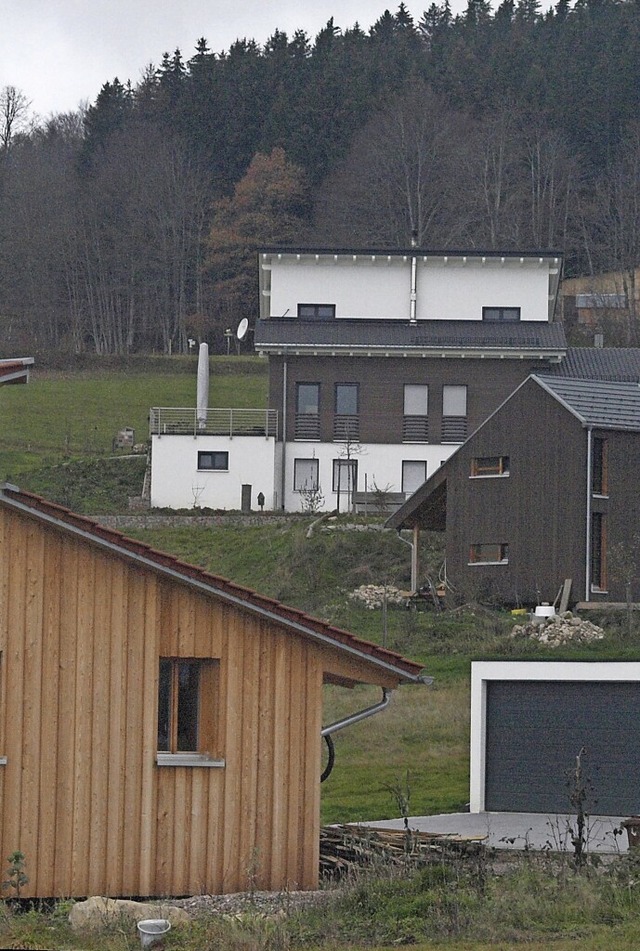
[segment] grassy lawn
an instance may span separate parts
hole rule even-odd
[[[40,372],[35,368],[28,386],[0,386],[0,478],[17,480],[22,472],[75,457],[89,457],[111,453],[113,435],[125,426],[133,427],[140,443],[148,439],[148,417],[151,406],[195,407],[197,358],[165,358],[161,371],[148,369],[143,361],[139,369]],[[266,405],[267,383],[267,364],[257,358],[233,358],[211,357],[210,406],[252,408]],[[250,372],[230,372],[241,366],[250,368]]]

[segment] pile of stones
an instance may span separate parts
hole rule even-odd
[[[571,644],[588,644],[604,638],[605,633],[602,628],[586,620],[575,616],[570,610],[551,618],[533,620],[523,625],[514,626],[511,633],[512,638],[523,637],[533,639],[551,647],[556,647]]]
[[[401,592],[397,587],[371,584],[366,584],[359,587],[349,594],[349,599],[362,602],[367,609],[371,610],[382,609],[386,598],[387,605],[407,606],[408,602],[408,597],[406,592]]]

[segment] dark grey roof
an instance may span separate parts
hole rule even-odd
[[[533,376],[541,385],[580,419],[585,425],[608,429],[640,431],[640,387],[638,383],[566,378],[546,374]]]
[[[640,348],[606,348],[581,347],[568,349],[565,358],[549,372],[556,376],[597,380],[640,382]]]
[[[402,248],[390,248],[386,246],[370,247],[350,247],[338,246],[334,247],[300,246],[267,246],[258,248],[258,254],[342,255],[368,255],[405,257],[413,255],[455,258],[459,257],[476,258],[530,258],[534,257],[553,258],[563,258],[563,252],[556,249],[498,250],[494,249],[444,248],[433,248],[413,246]]]
[[[299,349],[309,350],[315,348],[376,350],[392,349],[405,351],[482,349],[544,351],[563,354],[567,346],[562,324],[537,321],[510,323],[494,323],[481,321],[430,320],[411,325],[407,320],[340,319],[321,321],[272,318],[256,322],[255,345],[258,350]]]

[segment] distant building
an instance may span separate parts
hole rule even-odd
[[[564,279],[561,284],[560,295],[560,312],[563,320],[568,326],[578,325],[596,332],[618,326],[620,330],[624,330],[631,315],[640,315],[640,267],[628,272],[614,271],[600,274]]]
[[[254,505],[258,491],[264,494],[267,508],[299,511],[313,504],[328,509],[350,510],[358,494],[378,489],[410,496],[532,371],[547,372],[562,361],[567,350],[563,326],[553,321],[562,263],[556,252],[513,253],[467,251],[274,249],[259,253],[260,317],[255,328],[255,348],[269,359],[269,411],[247,417],[237,429],[233,410],[211,411],[211,418],[199,425],[194,411],[152,410],[152,506],[240,508],[242,485],[249,485]]]

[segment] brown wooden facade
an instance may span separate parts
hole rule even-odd
[[[403,440],[404,386],[416,384],[429,386],[428,442],[441,443],[443,407],[443,386],[467,386],[467,433],[473,432],[513,391],[531,372],[543,372],[551,365],[547,359],[503,359],[473,356],[462,358],[448,357],[368,356],[292,356],[287,358],[287,394],[283,402],[284,358],[272,355],[269,359],[270,381],[269,406],[280,410],[286,405],[286,433],[289,440],[295,438],[296,388],[299,383],[320,383],[319,428],[319,442],[334,441],[335,388],[338,383],[357,383],[359,388],[359,441],[363,443],[397,444]]]
[[[371,683],[387,687],[418,680],[419,666],[243,588],[204,573],[9,486],[0,497],[0,856],[19,848],[25,855],[29,880],[23,896],[156,895],[233,892],[254,884],[261,889],[310,888],[317,884],[318,865],[322,682]],[[209,718],[208,765],[158,765],[158,674],[160,658],[202,659],[211,665],[210,692],[201,716]]]
[[[640,463],[640,432],[586,424],[531,377],[507,400],[388,522],[393,527],[446,531],[446,574],[458,597],[528,605],[554,601],[564,579],[572,579],[572,601],[625,601],[625,580],[613,564],[612,552],[637,562],[639,546],[637,527],[640,511],[636,472]],[[605,448],[606,486],[588,488],[596,440]],[[508,472],[477,477],[478,461],[485,464],[506,459]],[[640,600],[640,577],[635,569],[631,594],[634,601]]]

